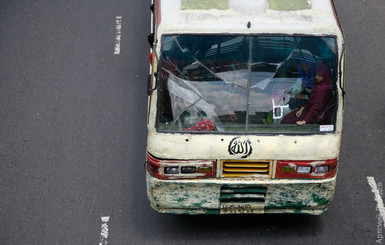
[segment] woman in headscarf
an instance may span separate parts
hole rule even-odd
[[[333,97],[332,96],[333,88],[331,74],[331,69],[327,64],[323,63],[317,66],[315,71],[314,82],[310,96],[309,100],[297,110],[293,111],[285,116],[281,123],[282,124],[293,124],[302,125],[312,123],[319,123],[319,118],[321,114],[323,114],[328,107]]]
[[[293,95],[293,96],[289,101],[289,107],[292,111],[293,110],[300,108],[309,98],[310,93],[314,82],[314,77],[316,65],[315,64],[312,60],[301,60],[297,67],[298,72],[299,76],[302,80],[302,82],[300,86],[298,83],[290,89],[290,91]]]

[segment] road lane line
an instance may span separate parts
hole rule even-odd
[[[121,35],[122,21],[122,17],[120,16],[116,16],[116,19],[115,24],[116,22],[115,29],[116,29],[115,42],[114,54],[120,54]]]
[[[108,224],[110,217],[108,216],[103,216],[102,218],[101,216],[102,223],[101,227],[100,240],[99,245],[107,245],[108,241],[107,243],[109,229],[108,228]]]
[[[382,222],[385,228],[385,210],[384,203],[376,183],[374,179],[374,177],[367,177],[368,183],[370,186],[374,194],[374,198],[377,203],[377,210],[378,210],[383,222]]]

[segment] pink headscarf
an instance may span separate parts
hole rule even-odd
[[[310,103],[311,103],[315,102],[316,98],[325,90],[332,90],[333,88],[331,75],[331,71],[330,67],[326,64],[324,63],[320,63],[322,64],[317,65],[315,72],[316,73],[323,77],[324,80],[320,83],[318,83],[315,81],[313,85],[310,97]]]

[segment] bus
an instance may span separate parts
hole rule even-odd
[[[153,0],[152,29],[154,37],[151,71],[148,82],[147,150],[145,163],[147,194],[150,205],[159,213],[184,214],[227,214],[290,213],[320,215],[327,211],[335,191],[343,122],[345,48],[343,34],[332,0]]]

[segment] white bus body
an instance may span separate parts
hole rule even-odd
[[[149,85],[146,175],[148,198],[152,207],[161,213],[190,214],[277,213],[298,213],[319,215],[326,211],[334,193],[342,131],[344,82],[344,43],[343,34],[331,0],[170,0],[156,0],[155,4],[153,28],[155,33],[151,78]],[[324,98],[329,105],[316,107],[315,76],[327,74],[321,72],[321,66],[330,70],[332,84]],[[306,125],[284,124],[286,115],[302,106],[308,108],[313,117],[305,117]],[[311,66],[306,73],[305,65]]]

